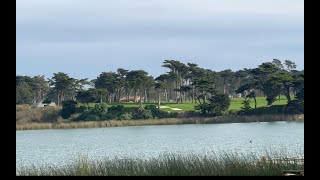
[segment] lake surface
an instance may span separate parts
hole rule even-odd
[[[84,155],[94,159],[100,159],[106,157],[116,157],[128,156],[133,157],[146,158],[170,152],[173,153],[189,153],[193,152],[202,154],[214,151],[219,151],[245,153],[255,153],[262,154],[268,150],[282,150],[289,154],[298,155],[304,155],[304,122],[269,122],[267,123],[249,123],[215,124],[185,125],[153,126],[126,127],[104,128],[82,129],[41,130],[23,131],[16,131],[16,165],[49,164],[62,165],[76,158],[80,155]]]

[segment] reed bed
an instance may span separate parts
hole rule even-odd
[[[234,153],[225,153],[220,155],[212,153],[208,155],[188,154],[184,155],[180,154],[169,154],[147,159],[139,159],[127,157],[119,158],[108,158],[101,160],[91,160],[86,157],[80,157],[69,164],[61,166],[48,165],[38,166],[18,167],[16,171],[16,175],[21,176],[281,176],[284,170],[300,170],[304,171],[304,161],[287,161],[288,157],[284,156],[279,157],[275,162],[271,156],[266,156],[262,157],[257,155],[241,155]]]
[[[284,121],[304,121],[304,115],[260,115],[258,116],[226,116],[222,117],[202,118],[182,118],[160,119],[138,120],[118,120],[98,121],[76,122],[63,121],[59,121],[56,123],[16,123],[16,130],[28,130],[51,129],[62,129],[83,128],[97,128],[114,127],[135,126],[158,125],[167,125],[190,124],[204,124],[225,123],[229,123],[252,122],[257,122],[257,121],[261,122]]]

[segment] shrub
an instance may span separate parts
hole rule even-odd
[[[294,100],[290,102],[286,105],[285,110],[286,113],[295,114],[305,113],[304,112],[304,102],[302,101]]]
[[[227,111],[230,105],[231,101],[231,100],[227,94],[217,94],[209,98],[210,103],[210,107],[212,107],[211,112],[214,116],[218,116],[222,115],[222,112]]]
[[[76,106],[76,113],[82,113],[90,111],[89,110],[89,106],[86,104],[83,104]]]
[[[68,118],[72,121],[78,121],[80,118],[82,114],[78,113],[74,113],[76,114],[73,114]],[[83,118],[82,120],[84,120]]]
[[[132,119],[152,119],[153,117],[151,110],[146,110],[142,108],[139,109],[133,113]]]
[[[241,107],[242,110],[247,111],[251,109],[250,103],[250,99],[246,98],[245,98],[243,102],[242,101],[243,107]]]
[[[105,114],[101,116],[100,119],[103,120],[108,120],[115,119],[115,116],[113,116],[110,114]]]
[[[76,108],[77,102],[72,100],[67,100],[69,101],[63,101],[62,104],[63,106],[61,111],[61,115],[64,119],[68,119],[70,116],[76,112]]]
[[[195,110],[200,110],[200,115],[202,116],[206,116],[211,113],[212,109],[213,108],[209,105],[211,104],[205,103],[201,104],[195,106]]]
[[[185,111],[187,112],[179,113],[178,114],[178,118],[188,118],[195,117],[199,117],[199,112],[193,111]]]
[[[121,115],[116,119],[121,120],[131,120],[133,116],[132,117],[132,113],[125,113]]]
[[[93,107],[89,107],[86,105],[82,105],[78,107],[77,108],[77,112],[79,112],[80,116],[73,120],[78,121],[87,121],[104,120],[111,119],[112,117],[105,118],[107,117],[107,109],[105,105],[101,104],[97,104]]]
[[[60,116],[59,113],[60,115],[60,110],[56,108],[49,107],[45,107],[41,110],[43,110],[43,113],[41,117],[41,121],[44,122],[56,122],[57,120]]]
[[[100,120],[100,117],[96,115],[91,114],[87,115],[87,117],[85,119],[85,121],[96,121]]]
[[[251,109],[247,111],[242,110],[238,111],[238,114],[241,115],[269,115],[280,114],[284,114],[285,112],[285,105],[272,105],[274,106],[266,107],[259,107],[255,109]]]
[[[206,103],[200,104],[196,106],[195,107],[196,110],[200,110],[201,115],[204,116],[212,115],[215,116],[221,116],[223,112],[228,110],[229,106],[230,106],[231,100],[227,94],[217,94],[209,98],[209,103]]]
[[[177,118],[179,114],[178,112],[170,112],[169,114],[168,112],[168,117],[171,118]]]
[[[89,110],[89,114],[95,115],[101,117],[107,114],[108,110],[107,112],[107,108],[100,104],[96,104],[94,108],[92,108]]]
[[[161,115],[161,113],[159,109],[154,105],[146,105],[145,108],[145,110],[150,110],[152,114],[153,118],[162,118]]]
[[[233,116],[238,115],[238,112],[240,111],[236,110],[230,110],[226,111],[222,114],[228,116]]]
[[[108,108],[108,114],[114,117],[116,117],[120,116],[120,115],[125,113],[125,109],[127,109],[122,105],[118,105],[116,106],[112,106]]]

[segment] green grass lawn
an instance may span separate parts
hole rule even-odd
[[[240,110],[243,105],[242,103],[244,99],[242,98],[235,98],[231,100],[231,104],[230,105],[229,110]],[[257,97],[257,107],[266,107],[267,105],[266,97]],[[283,105],[287,104],[287,98],[286,100],[285,96],[281,96],[280,101],[278,97],[277,100],[272,104],[275,105]],[[250,99],[250,105],[253,109],[254,107],[254,100],[252,99]]]
[[[178,112],[182,112],[195,110],[194,109],[195,104],[194,104],[189,101],[187,101],[180,104],[175,103],[163,102],[162,101],[161,106],[166,106],[171,107],[169,108],[161,108],[161,110],[165,111]],[[231,98],[231,103],[229,109],[230,110],[240,110],[243,106],[242,101],[243,103],[244,98],[233,98],[232,100]],[[266,97],[257,97],[257,107],[265,107],[267,104]],[[108,105],[110,105],[114,106],[115,105],[123,105],[126,107],[139,107],[139,103],[112,103]],[[281,96],[280,100],[278,99],[272,104],[277,105],[283,105],[287,104],[287,100],[286,100],[285,96]],[[143,103],[143,106],[150,105],[156,105],[157,107],[157,103]],[[250,103],[251,107],[254,108],[254,100],[252,99],[251,98]],[[171,110],[170,108],[174,108],[183,109],[181,110]],[[94,106],[95,104],[96,103],[91,103],[90,106]]]

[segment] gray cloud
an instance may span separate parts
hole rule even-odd
[[[165,71],[159,67],[164,59],[179,59],[183,61],[192,61],[208,68],[219,70],[230,68],[235,70],[245,67],[254,67],[259,64],[274,58],[295,60],[301,70],[303,68],[304,40],[304,4],[303,0],[226,0],[222,1],[210,0],[109,0],[21,0],[17,0],[17,73],[24,74],[43,74],[50,76],[53,72],[64,71],[81,77],[86,76],[95,77],[102,71],[114,70],[118,67],[123,67],[131,69],[145,69],[155,76]]]

